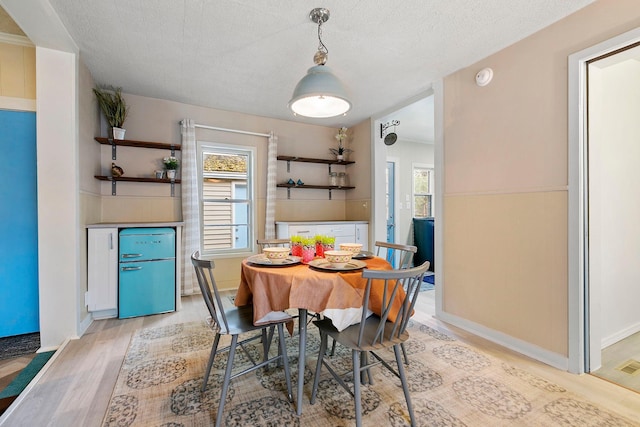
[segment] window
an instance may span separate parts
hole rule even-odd
[[[201,224],[202,224],[201,245],[203,254],[232,254],[252,251],[254,214],[253,193],[253,166],[254,150],[243,147],[223,146],[201,143],[199,151],[201,181],[200,192]]]
[[[413,216],[416,218],[424,218],[433,216],[433,187],[434,189],[433,179],[434,173],[433,168],[429,167],[419,166],[414,165],[413,170]]]

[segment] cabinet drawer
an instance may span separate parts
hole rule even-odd
[[[355,226],[352,224],[326,224],[324,225],[318,225],[317,230],[318,234],[327,235],[337,237],[351,237],[353,240],[355,237]]]
[[[314,225],[291,225],[287,228],[289,228],[289,237],[293,235],[307,236],[312,237],[319,233],[317,231],[318,226]]]

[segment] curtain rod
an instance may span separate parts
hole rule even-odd
[[[203,125],[195,124],[194,126],[197,128],[227,132],[234,133],[236,133],[248,135],[259,136],[268,138],[272,136],[272,134],[258,133],[240,130],[223,128]],[[183,124],[183,120],[179,123]]]

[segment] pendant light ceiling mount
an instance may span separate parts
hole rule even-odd
[[[351,103],[348,98],[345,88],[338,78],[331,72],[330,68],[325,65],[328,58],[328,50],[322,41],[322,25],[327,22],[330,16],[329,10],[325,8],[314,8],[309,15],[310,20],[318,25],[318,49],[314,56],[314,61],[316,65],[310,68],[294,89],[293,95],[288,105],[295,115],[316,118],[328,118],[346,114],[351,108]]]

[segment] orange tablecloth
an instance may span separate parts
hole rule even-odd
[[[254,315],[254,323],[257,323],[271,312],[281,311],[291,308],[304,309],[319,313],[327,309],[338,309],[361,308],[363,293],[366,286],[366,279],[362,279],[362,270],[350,272],[328,272],[316,270],[304,264],[286,267],[267,267],[255,265],[244,260],[242,264],[241,279],[235,300],[237,306],[253,303]],[[388,270],[392,268],[390,264],[382,258],[375,257],[365,260],[368,269]],[[380,313],[382,290],[376,291],[377,286],[372,286],[372,291],[369,308],[375,313]],[[396,299],[399,308],[402,298]]]

